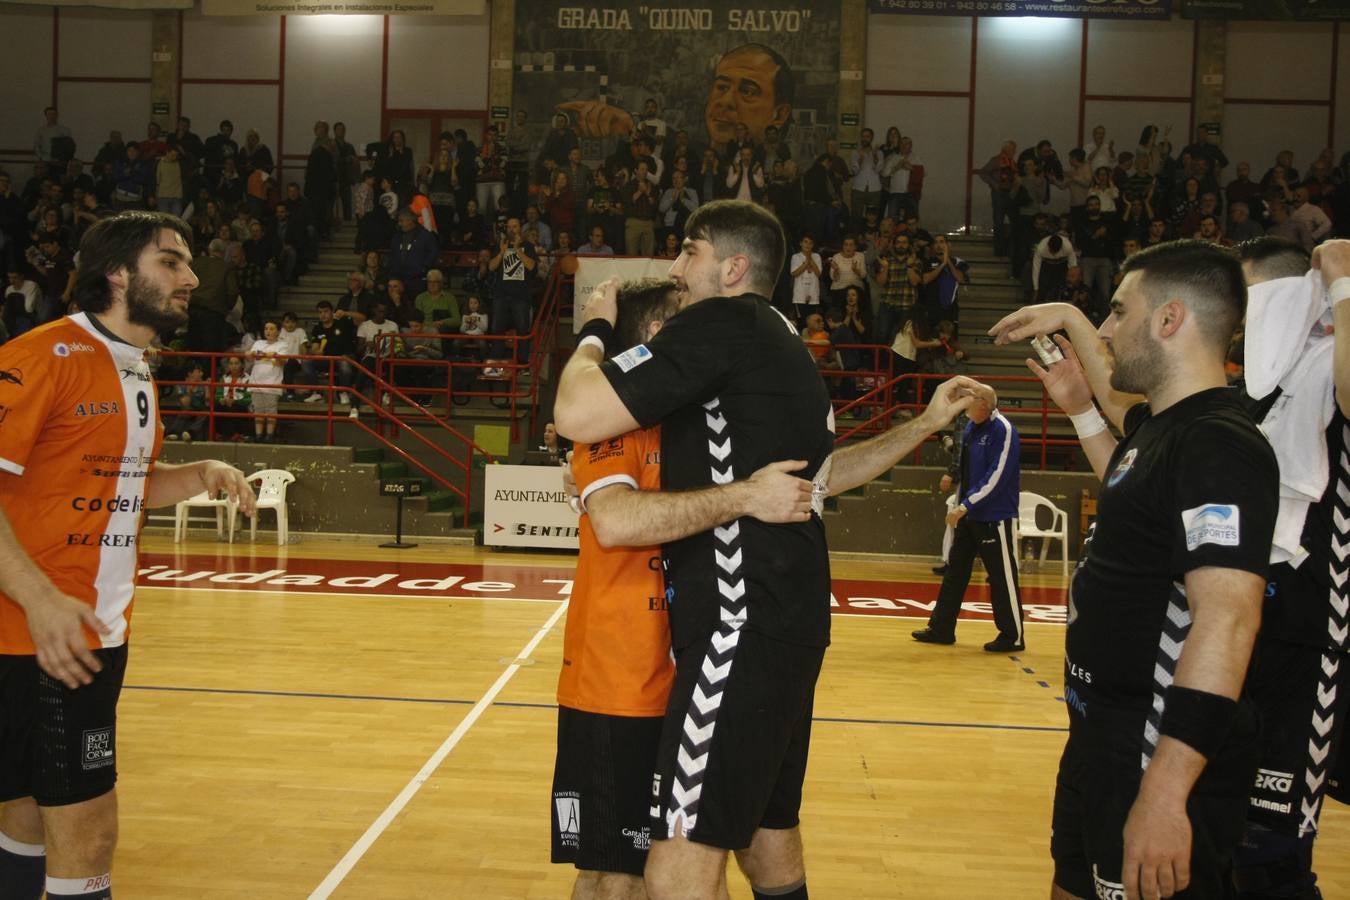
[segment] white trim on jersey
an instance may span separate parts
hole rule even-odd
[[[605,476],[594,481],[581,493],[578,499],[581,511],[585,513],[586,500],[596,491],[603,488],[619,484],[628,486],[635,491],[640,487],[632,476],[622,473],[617,473],[612,475]]]

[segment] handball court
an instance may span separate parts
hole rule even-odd
[[[399,551],[364,543],[312,540],[280,548],[263,538],[227,546],[200,532],[181,545],[148,536],[143,548],[129,671],[120,706],[119,758],[122,835],[113,872],[119,895],[137,898],[566,898],[575,870],[548,863],[556,683],[573,555],[503,552],[443,543]],[[835,557],[834,634],[818,689],[803,818],[810,891],[820,898],[1044,898],[1052,877],[1047,845],[1054,774],[1067,729],[1061,699],[1064,586],[1055,563],[1023,577],[1027,651],[1011,656],[982,652],[994,633],[977,573],[954,647],[921,646],[910,639],[938,591],[927,561]],[[1327,900],[1350,897],[1350,813],[1332,801],[1323,816],[1316,863]],[[746,882],[736,872],[729,877],[732,898],[749,898]]]

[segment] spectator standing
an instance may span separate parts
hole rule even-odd
[[[156,164],[155,194],[156,208],[176,217],[181,217],[184,209],[184,172],[187,167],[179,158],[179,150],[171,146]]]
[[[881,172],[888,195],[883,215],[899,219],[919,211],[924,171],[923,163],[914,152],[912,138],[898,135],[898,146],[894,151],[886,150]]]
[[[661,215],[661,227],[660,232],[662,240],[669,234],[673,234],[682,240],[684,235],[684,224],[690,214],[699,207],[699,198],[695,191],[687,185],[685,173],[677,171],[672,174],[671,186],[662,193],[658,208]]]
[[[1103,126],[1099,125],[1093,128],[1092,136],[1093,140],[1083,148],[1087,163],[1091,171],[1095,172],[1100,168],[1106,167],[1109,171],[1116,165],[1116,157],[1113,140],[1107,140],[1106,130]]]
[[[792,300],[798,321],[804,321],[808,312],[819,308],[821,300],[821,287],[822,261],[820,255],[814,251],[814,239],[808,235],[802,237],[799,246],[799,251],[792,256],[789,262],[790,275],[793,281],[793,291]]]
[[[37,159],[42,162],[58,161],[58,157],[53,150],[53,139],[71,139],[71,131],[69,127],[59,122],[57,108],[50,106],[43,110],[44,123],[36,132],[33,145],[34,153]]]
[[[1094,194],[1088,198],[1085,218],[1075,237],[1074,243],[1079,255],[1078,264],[1083,272],[1084,281],[1093,292],[1096,314],[1100,317],[1104,317],[1113,289],[1114,259],[1119,255],[1119,240],[1116,220],[1106,215],[1097,203],[1097,198]]]
[[[1197,125],[1195,141],[1181,150],[1183,154],[1189,154],[1192,160],[1204,160],[1207,167],[1206,171],[1216,178],[1218,173],[1229,164],[1229,160],[1218,145],[1211,143],[1212,134],[1207,124]]]
[[[1320,242],[1331,234],[1332,223],[1328,216],[1317,204],[1310,202],[1310,192],[1307,184],[1301,184],[1293,190],[1294,200],[1290,215],[1293,220],[1303,226],[1314,245]]]
[[[538,264],[538,253],[535,247],[524,239],[520,220],[514,216],[507,219],[506,233],[500,240],[497,252],[488,262],[488,268],[493,273],[492,292],[494,333],[503,334],[514,331],[518,338],[515,344],[514,361],[519,364],[528,364],[530,349],[529,337],[532,323],[532,276]],[[503,346],[498,353],[504,357],[506,352]],[[643,180],[647,190],[651,185]]]
[[[623,193],[627,215],[624,228],[625,254],[633,256],[651,257],[655,250],[655,237],[654,226],[658,205],[655,189],[649,179],[645,160],[637,164],[633,179]]]
[[[414,294],[421,291],[425,284],[426,273],[435,263],[439,256],[439,244],[435,236],[420,225],[411,210],[405,209],[398,213],[398,230],[391,242],[386,260],[387,270],[390,276],[402,279],[406,288]]]
[[[861,221],[867,210],[877,208],[882,188],[882,170],[883,156],[881,150],[874,146],[874,131],[869,128],[863,128],[860,134],[860,145],[851,155],[851,210],[856,221]]]
[[[994,252],[996,256],[1008,256],[1012,250],[1011,235],[1017,223],[1018,205],[1014,198],[1018,176],[1016,157],[1016,143],[1010,140],[1004,142],[999,153],[990,158],[978,173],[980,178],[990,188],[993,224]]]
[[[205,140],[203,146],[203,173],[208,184],[216,183],[224,168],[224,164],[227,159],[235,162],[236,171],[238,167],[237,158],[239,146],[232,136],[234,127],[230,120],[226,119],[219,123],[218,132]]]
[[[255,415],[254,426],[256,443],[275,443],[278,403],[282,392],[285,364],[284,356],[287,352],[287,344],[280,339],[280,329],[276,320],[268,319],[263,326],[263,336],[254,342],[246,355],[252,364],[249,375],[252,411]]]

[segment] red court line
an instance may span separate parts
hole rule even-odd
[[[266,556],[241,557],[207,554],[142,553],[138,584],[144,587],[206,589],[340,595],[375,598],[479,597],[485,600],[568,599],[572,586],[573,567],[512,563],[436,563],[404,561],[396,558],[381,561],[279,558]],[[939,583],[902,580],[885,581],[835,578],[831,600],[832,614],[926,619],[938,594]],[[1064,623],[1065,619],[1065,590],[1060,587],[1024,587],[1022,597],[1026,622]],[[988,585],[973,585],[965,593],[961,619],[991,621]]]

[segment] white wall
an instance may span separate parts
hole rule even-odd
[[[6,4],[0,8],[0,30],[5,36],[6,52],[0,54],[0,151],[32,150],[36,130],[43,124],[42,109],[51,102],[52,53],[52,16],[50,10],[35,7]]]
[[[483,110],[487,104],[488,75],[489,17],[485,16],[395,16],[390,18],[390,33],[388,79],[388,107],[398,109]],[[441,60],[443,65],[428,64],[432,60]]]
[[[284,154],[306,156],[312,146],[314,121],[345,121],[348,140],[358,147],[378,138],[380,127],[381,68],[383,55],[383,18],[379,16],[288,16],[286,38]],[[286,165],[303,169],[303,160],[289,160]],[[287,175],[300,181],[298,171]]]

